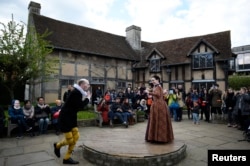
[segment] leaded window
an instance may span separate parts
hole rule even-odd
[[[160,72],[160,59],[151,59],[150,62],[150,72]]]
[[[61,81],[61,85],[67,87],[69,85],[73,85],[74,84],[74,80],[72,79],[62,79]]]
[[[120,81],[117,82],[117,87],[120,88],[126,88],[126,82]]]
[[[213,66],[213,57],[212,53],[208,53],[206,54],[199,54],[193,55],[193,68],[196,69],[212,68]]]

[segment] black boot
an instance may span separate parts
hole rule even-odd
[[[56,143],[54,143],[54,152],[57,157],[60,158],[60,148],[58,148],[56,147]]]
[[[75,164],[79,164],[79,162],[77,161],[75,161],[71,158],[67,159],[68,160],[64,159],[63,160],[63,164],[73,164],[71,165]]]

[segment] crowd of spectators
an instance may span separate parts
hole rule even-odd
[[[209,89],[203,88],[199,89],[195,87],[191,88],[186,92],[182,87],[173,87],[169,89],[164,89],[164,98],[169,108],[170,114],[174,121],[178,122],[182,121],[183,117],[182,112],[183,114],[184,107],[187,112],[187,118],[193,121],[194,124],[200,124],[201,120],[210,123],[216,123],[219,121],[227,122],[227,127],[234,127],[240,130],[247,130],[249,126],[250,116],[250,92],[248,88],[243,87],[239,90],[234,90],[230,88],[224,91],[220,89],[218,84],[214,83]],[[107,106],[106,111],[112,111],[118,114],[114,108],[112,107],[113,103],[119,102],[122,105],[124,99],[127,99],[132,110],[141,110],[145,112],[145,118],[147,118],[150,111],[150,106],[152,102],[152,96],[149,96],[144,92],[146,88],[152,88],[151,86],[147,87],[143,85],[141,87],[133,89],[130,87],[125,88],[127,89],[117,91],[115,90],[107,90],[102,97],[104,99]],[[112,119],[108,112],[106,115],[106,120],[108,123],[108,119]],[[125,124],[123,118],[119,116],[120,121]],[[116,98],[119,98],[119,101],[116,101]]]
[[[59,134],[58,119],[59,118],[54,116],[54,115],[58,110],[59,112],[62,105],[62,104],[61,100],[56,100],[56,105],[51,107],[47,104],[46,105],[43,97],[38,97],[37,100],[37,105],[36,103],[34,107],[30,100],[25,100],[23,106],[20,105],[20,101],[18,100],[14,100],[12,101],[12,105],[8,108],[8,112],[10,119],[11,123],[17,124],[18,131],[17,134],[16,138],[19,139],[23,137],[24,132],[28,132],[31,137],[35,136],[36,135],[46,134],[48,129],[48,125],[50,124],[50,120],[57,136]],[[38,124],[38,128],[36,131],[35,124],[36,123]]]
[[[218,121],[219,120],[223,120],[227,122],[227,126],[241,130],[249,130],[250,122],[250,91],[248,88],[244,87],[237,91],[230,88],[224,91],[220,89],[218,84],[215,84],[208,89],[204,88],[199,89],[194,87],[189,89],[186,93],[182,87],[173,87],[169,89],[164,89],[164,98],[169,108],[170,114],[173,120],[174,121],[179,122],[183,120],[183,110],[187,110],[187,118],[193,121],[194,124],[200,124],[201,120],[209,123]],[[150,109],[152,102],[152,96],[148,95],[144,90],[154,88],[151,86],[146,87],[143,83],[139,88],[133,88],[130,86],[122,90],[112,90],[108,89],[105,91],[99,87],[96,92],[97,94],[97,110],[102,112],[103,122],[108,124],[113,125],[113,118],[116,116],[120,122],[126,127],[128,127],[129,121],[138,110],[143,111],[146,119],[149,117]],[[24,101],[23,107],[20,106],[19,100],[13,100],[12,105],[8,111],[12,123],[18,124],[18,131],[17,138],[22,138],[24,131],[30,133],[30,136],[46,134],[50,120],[56,134],[60,134],[57,117],[59,116],[54,116],[61,108],[64,103],[60,100],[56,100],[56,105],[52,107],[46,104],[43,97],[38,97],[36,106],[32,106],[31,101],[28,100]],[[2,109],[0,109],[0,128],[2,126],[5,117]],[[72,88],[70,85],[62,100],[66,100]],[[35,132],[35,123],[38,123],[38,130]],[[2,132],[0,134],[1,137]]]

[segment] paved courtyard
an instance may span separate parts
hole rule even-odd
[[[186,154],[186,158],[179,162],[177,165],[182,166],[190,165],[195,166],[203,166],[207,165],[207,149],[250,149],[250,143],[245,141],[237,141],[243,139],[242,131],[232,128],[227,127],[226,124],[221,124],[209,123],[202,121],[200,125],[193,125],[191,120],[184,118],[182,122],[172,122],[173,126],[175,139],[176,142],[185,144],[187,145]],[[62,134],[58,136],[53,133],[48,133],[50,134],[32,137],[26,136],[22,139],[17,140],[16,138],[4,138],[0,139],[0,166],[20,166],[27,165],[31,166],[54,165],[62,165],[62,157],[58,159],[53,152],[53,142],[57,141],[63,138]],[[79,128],[81,136],[76,146],[75,151],[71,158],[81,161],[79,165],[95,166],[83,157],[83,144],[96,144],[105,146],[106,142],[100,140],[104,137],[119,143],[123,141],[127,134],[135,134],[135,140],[143,139],[146,127],[147,121],[125,128],[122,126],[118,126],[113,128],[105,127],[101,128],[93,126],[94,127],[83,127]],[[61,149],[62,156],[66,150],[66,146]],[[124,148],[118,149],[118,151],[124,152]],[[140,147],[135,144],[135,149],[140,149]],[[120,139],[116,134],[117,132],[120,135]],[[111,151],[113,147],[109,147]],[[122,136],[120,133],[125,133]],[[140,136],[138,138],[138,132]],[[115,137],[118,139],[113,139]]]

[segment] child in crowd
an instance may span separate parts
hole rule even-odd
[[[199,119],[199,111],[200,107],[199,106],[198,101],[194,101],[193,103],[193,107],[190,109],[192,110],[193,122],[195,124],[200,124]]]

